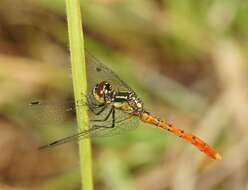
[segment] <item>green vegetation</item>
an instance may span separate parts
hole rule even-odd
[[[82,25],[80,7],[80,1],[76,0],[66,0],[68,28],[70,45],[71,58],[72,70],[72,75],[74,91],[74,95],[76,102],[82,100],[86,103],[86,97],[82,94],[86,94],[87,88],[86,66],[84,52],[84,43]],[[90,140],[89,138],[79,142],[80,160],[82,180],[82,189],[87,190],[93,190],[92,168],[91,151],[91,147]],[[77,124],[80,131],[88,130],[89,128],[87,111],[86,107],[76,107],[77,115]]]

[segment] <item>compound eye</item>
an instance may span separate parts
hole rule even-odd
[[[94,88],[94,92],[99,96],[102,97],[103,95],[103,90],[101,85],[97,84],[96,85]]]

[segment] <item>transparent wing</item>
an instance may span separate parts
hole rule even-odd
[[[138,127],[139,123],[139,119],[134,116],[131,117],[130,115],[125,117],[117,122],[116,121],[116,125],[113,129],[112,126],[112,122],[105,122],[104,125],[91,125],[90,129],[74,134],[70,136],[65,137],[54,141],[48,144],[39,147],[39,149],[45,149],[54,147],[60,145],[70,142],[80,140],[91,137],[108,137],[110,136],[122,134],[124,132],[130,131],[135,129]]]
[[[54,102],[49,102],[40,100],[36,100],[29,103],[30,104],[26,106],[30,113],[31,112],[36,121],[38,121],[40,123],[45,123],[48,121],[54,122],[55,124],[68,121],[69,120],[70,120],[76,116],[76,106],[87,106],[85,102],[84,103],[82,102],[76,105],[74,101]]]
[[[107,81],[111,83],[115,91],[132,91],[132,89],[123,81],[110,69],[102,63],[100,61],[87,51],[86,50],[87,73],[87,80],[88,84],[87,95],[86,95],[90,102],[95,102],[92,97],[92,90],[96,84],[103,81]],[[39,101],[32,102],[27,108],[34,113],[37,121],[41,122],[45,122],[49,119],[55,122],[62,122],[68,120],[68,116],[75,116],[75,106],[88,106],[86,102],[81,101],[81,100],[76,103],[73,100],[61,102],[51,102],[43,101],[37,100]],[[91,117],[95,115],[91,115]],[[104,115],[100,114],[104,117]]]
[[[90,53],[87,50],[86,53],[86,60],[87,74],[88,92],[90,92],[94,87],[97,83],[104,81],[110,82],[115,90],[119,91],[121,90],[128,91],[126,90],[131,91],[131,88],[123,81],[110,69],[105,65],[102,63]]]
[[[121,134],[126,132],[131,131],[137,128],[139,124],[139,118],[126,113],[120,110],[115,110],[114,118],[111,112],[111,106],[105,108],[103,112],[97,116],[93,112],[89,112],[90,120],[90,126],[89,130],[80,132],[81,133],[76,133],[72,135],[55,141],[40,147],[40,149],[50,148],[59,145],[69,142],[90,137],[107,137]],[[47,126],[46,122],[52,120],[54,127],[60,127],[61,122],[71,121],[72,119],[75,123],[75,106],[85,106],[86,104],[81,102],[80,104],[76,104],[70,101],[69,103],[65,104],[62,103],[58,104],[46,104],[39,101],[35,101],[37,102],[32,102],[30,106],[34,108],[35,114],[34,113],[35,118],[39,120],[42,126]],[[43,118],[47,116],[49,118]],[[76,128],[73,129],[76,130]]]
[[[92,110],[89,106],[87,102],[79,101],[75,103],[74,101],[59,102],[59,103],[37,101],[30,104],[30,109],[34,114],[35,118],[43,124],[49,121],[53,121],[55,125],[59,125],[63,122],[74,119],[75,121],[75,111],[77,106],[87,106],[89,111],[90,119],[90,129],[86,131],[80,132],[68,137],[63,138],[52,143],[44,146],[44,148],[65,143],[74,140],[79,139],[86,138],[90,136],[110,136],[122,133],[124,131],[128,131],[137,127],[139,123],[139,119],[124,112],[116,109],[114,120],[112,114],[109,114],[111,110],[111,107],[107,107],[100,114],[96,114],[102,108],[95,108]],[[98,60],[87,51],[86,53],[87,71],[87,82],[88,92],[86,96],[90,102],[95,102],[92,99],[92,90],[97,83],[104,81],[110,82],[113,86],[113,90],[118,91],[132,91],[132,89],[123,81],[110,69]]]
[[[28,107],[34,118],[41,123],[46,123],[47,121],[48,120],[55,123],[55,124],[63,122],[70,120],[75,119],[76,115],[76,107],[80,107],[83,106],[87,108],[89,115],[90,122],[95,124],[94,120],[102,120],[102,122],[99,121],[95,123],[102,125],[108,122],[113,118],[110,114],[111,108],[113,107],[109,106],[105,107],[103,111],[101,113],[99,112],[103,109],[102,107],[96,108],[89,108],[87,103],[82,101],[75,103],[74,101],[62,102],[52,102],[38,101],[34,101],[30,103]],[[122,111],[116,110],[115,118],[115,122],[117,122],[123,120],[123,118],[127,117],[127,114],[123,113],[121,115]],[[107,117],[109,114],[109,119]],[[95,113],[100,113],[98,114]]]

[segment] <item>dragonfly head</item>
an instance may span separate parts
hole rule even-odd
[[[105,81],[103,81],[95,85],[94,89],[93,90],[93,94],[94,98],[98,101],[97,102],[101,104],[106,103],[107,100],[111,98],[112,90],[113,92],[112,87],[113,86],[109,83]]]

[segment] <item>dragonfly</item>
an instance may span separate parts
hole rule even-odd
[[[175,126],[171,123],[165,120],[163,120],[148,111],[144,108],[144,104],[141,98],[137,95],[135,91],[131,88],[114,72],[90,53],[86,52],[87,85],[86,102],[80,101],[74,102],[74,105],[65,110],[69,111],[77,109],[77,106],[86,106],[88,110],[90,118],[90,128],[88,129],[54,141],[48,144],[41,146],[40,149],[44,149],[70,142],[75,140],[79,140],[93,136],[102,136],[110,134],[119,133],[123,131],[136,128],[140,122],[146,123],[156,127],[164,129],[181,138],[193,144],[198,149],[213,159],[220,160],[222,159],[221,155],[213,148],[202,140],[202,139]],[[42,101],[32,101],[29,105],[33,107],[42,106]]]

